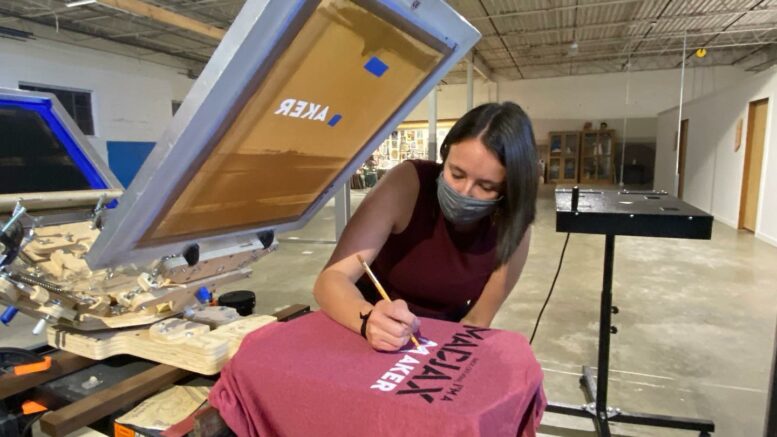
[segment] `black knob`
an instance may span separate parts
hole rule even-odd
[[[274,231],[270,230],[271,231],[264,231],[257,234],[259,240],[263,245],[266,250],[273,242],[275,237],[274,235]]]
[[[183,256],[189,266],[193,266],[197,264],[199,260],[200,254],[199,245],[195,243],[187,247],[183,252]]]
[[[611,326],[610,328],[610,332],[613,334],[617,334],[618,330],[616,326]]]
[[[612,306],[611,310],[612,312],[612,314],[618,314],[619,312],[619,308],[616,306]]]

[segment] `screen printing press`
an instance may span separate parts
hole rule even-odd
[[[129,187],[125,191],[53,95],[0,89],[0,191],[0,207],[3,211],[0,264],[0,302],[7,307],[1,321],[9,325],[17,311],[40,320],[35,328],[52,349],[48,370],[23,376],[0,376],[0,398],[7,404],[31,393],[82,384],[64,380],[90,366],[104,366],[106,374],[116,373],[118,357],[132,357],[145,364],[116,381],[48,405],[50,411],[41,417],[41,429],[49,435],[64,435],[138,401],[189,375],[217,375],[249,333],[256,334],[306,310],[294,308],[284,314],[240,316],[233,309],[209,305],[211,291],[250,274],[252,264],[276,248],[275,233],[300,228],[327,202],[392,130],[475,44],[480,34],[442,0],[248,0]],[[504,384],[529,396],[500,393],[498,403],[484,398],[483,415],[493,415],[493,407],[523,405],[507,414],[513,422],[504,427],[510,433],[537,417],[524,412],[541,407],[541,373],[527,344],[514,354],[520,384]],[[313,319],[367,347],[357,334],[339,331],[322,314]],[[369,348],[360,351],[358,360],[386,359]],[[6,410],[1,434],[12,436]],[[294,345],[294,338],[284,338],[284,344]],[[478,430],[479,420],[466,424]],[[368,377],[375,382],[384,372]]]

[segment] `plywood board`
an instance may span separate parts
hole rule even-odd
[[[226,362],[237,350],[243,338],[249,333],[277,320],[274,316],[258,315],[244,318],[211,331],[205,331],[208,326],[179,319],[170,319],[156,324],[149,328],[138,328],[87,333],[56,327],[48,327],[47,338],[49,345],[75,354],[96,360],[100,360],[116,355],[127,354],[202,374],[210,375],[218,373]],[[169,334],[166,339],[164,334]]]

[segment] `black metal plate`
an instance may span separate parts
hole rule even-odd
[[[556,231],[562,232],[655,237],[699,239],[710,239],[713,220],[712,216],[664,192],[648,191],[580,190],[577,211],[572,211],[571,205],[572,195],[572,188],[558,188],[556,192]]]

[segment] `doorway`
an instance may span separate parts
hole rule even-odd
[[[768,99],[750,102],[748,110],[748,122],[745,153],[739,217],[739,227],[755,233],[758,202],[760,193],[760,185],[768,107]]]

